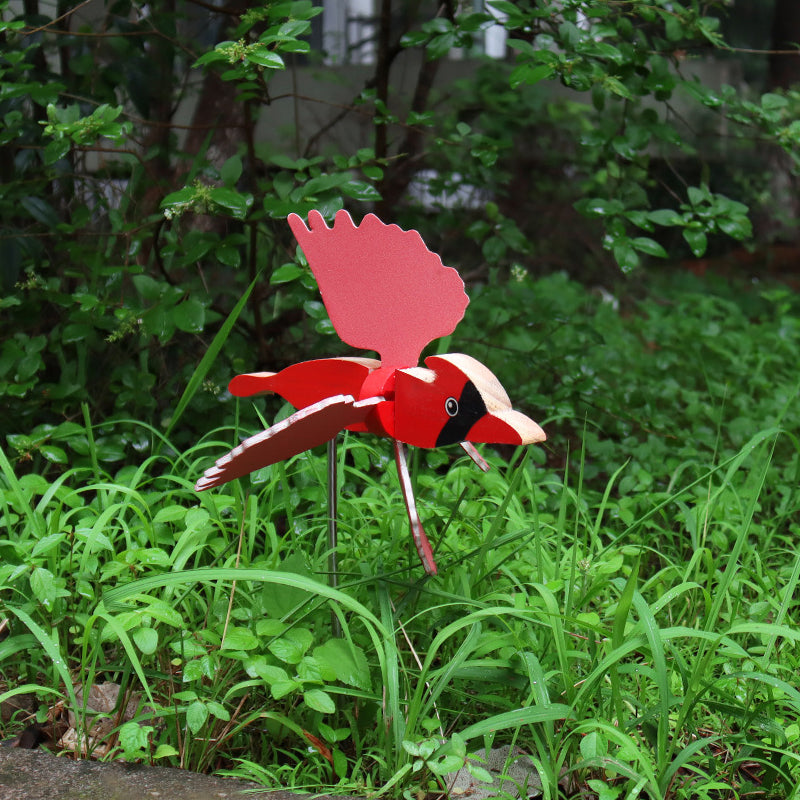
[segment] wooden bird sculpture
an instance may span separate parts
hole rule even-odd
[[[342,430],[368,432],[393,439],[399,476],[415,545],[427,574],[437,573],[433,553],[417,512],[407,465],[405,445],[429,448],[458,443],[485,469],[472,443],[525,445],[545,441],[545,433],[532,419],[512,409],[508,396],[496,377],[476,359],[460,353],[427,357],[423,368],[418,365],[421,352],[429,342],[453,332],[469,303],[460,275],[426,247],[418,233],[383,223],[371,213],[357,227],[347,212],[339,210],[331,229],[318,211],[310,211],[307,225],[296,213],[287,219],[318,283],[330,320],[342,340],[355,348],[376,350],[381,358],[337,357],[297,363],[276,373],[264,372],[235,376],[228,387],[238,398],[276,392],[298,410],[291,416],[243,442],[218,460],[196,484],[196,491],[212,488],[331,440]]]

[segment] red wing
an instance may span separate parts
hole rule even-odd
[[[379,351],[383,367],[403,368],[417,365],[421,351],[431,341],[451,333],[462,318],[468,302],[463,282],[455,269],[444,266],[439,256],[427,249],[418,232],[403,230],[396,225],[386,225],[369,213],[357,228],[345,210],[337,213],[333,228],[328,228],[319,212],[312,210],[309,214],[309,228],[297,214],[290,215],[288,221],[317,279],[322,297],[333,324],[342,340],[354,347]]]
[[[302,362],[290,366],[277,373],[267,372],[243,374],[233,378],[228,386],[232,394],[239,397],[247,397],[269,392],[278,394],[298,409],[334,395],[351,395],[358,398],[362,386],[369,373],[381,366],[379,360],[363,358],[328,358]]]
[[[350,425],[363,421],[376,405],[385,399],[378,397],[356,402],[351,395],[340,395],[322,400],[299,411],[268,429],[245,440],[238,446],[216,461],[215,466],[207,470],[194,487],[197,492],[220,485],[324,443]]]

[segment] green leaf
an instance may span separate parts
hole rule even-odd
[[[384,170],[379,165],[362,165],[361,169],[364,175],[371,180],[378,181],[382,179],[384,175]],[[409,125],[420,123],[413,123],[409,121]]]
[[[299,663],[305,653],[311,645],[313,641],[313,636],[308,629],[298,627],[288,630],[279,638],[269,644],[268,649],[280,660],[286,663],[293,664]]]
[[[60,543],[64,540],[65,536],[64,532],[58,532],[60,533],[49,534],[37,541],[31,552],[31,556],[34,558],[47,554],[55,550]]]
[[[38,601],[47,609],[52,609],[56,596],[53,573],[49,570],[43,567],[35,567],[32,572],[30,578],[30,583],[31,589]]]
[[[89,338],[95,333],[91,325],[79,323],[71,323],[64,327],[61,337],[61,342],[69,343],[80,342]]]
[[[767,93],[761,96],[761,104],[764,109],[769,110],[774,110],[786,108],[789,104],[788,98],[782,95],[771,93]]]
[[[65,451],[61,448],[50,444],[44,444],[39,447],[39,452],[49,461],[60,464],[65,464],[69,461]]]
[[[351,180],[346,173],[334,173],[332,174],[325,174],[312,178],[299,188],[301,197],[308,198],[341,186]]]
[[[705,253],[707,246],[707,236],[704,231],[686,228],[683,232],[683,236],[695,256],[700,257]]]
[[[291,679],[284,681],[276,681],[270,685],[270,691],[273,698],[277,700],[302,689],[302,684],[299,682]]]
[[[225,721],[230,720],[230,712],[220,703],[213,700],[207,700],[206,706],[210,714],[216,718]]]
[[[613,216],[621,213],[624,209],[624,205],[620,200],[598,197],[586,198],[575,203],[576,209],[582,214],[588,217],[594,217]]]
[[[311,26],[307,20],[294,19],[283,23],[279,28],[277,32],[277,36],[285,38],[294,38],[303,35],[309,31]]]
[[[453,23],[447,18],[443,16],[438,16],[427,21],[422,25],[422,29],[427,33],[434,34],[444,34],[450,32],[453,28]]]
[[[226,632],[224,641],[222,647],[225,650],[252,650],[259,646],[259,639],[249,629],[238,626],[230,626]]]
[[[142,653],[149,655],[156,651],[158,644],[158,634],[155,629],[147,627],[139,627],[130,635],[134,642]]]
[[[475,779],[483,783],[490,784],[494,783],[494,778],[487,769],[472,761],[467,761],[467,770]]]
[[[456,732],[453,732],[450,739],[450,749],[453,754],[463,759],[466,757],[466,749],[467,751],[466,740]]]
[[[612,76],[608,75],[603,79],[602,86],[613,94],[626,99],[630,99],[632,94],[628,87],[618,79]]]
[[[184,683],[188,683],[205,678],[213,679],[216,672],[216,666],[207,655],[205,655],[189,661],[184,665],[182,673],[182,679]]]
[[[20,203],[25,210],[36,220],[49,228],[55,228],[60,222],[59,218],[52,206],[42,198],[34,196],[27,196],[20,199]]]
[[[20,477],[18,483],[19,487],[25,491],[28,496],[39,495],[43,495],[49,490],[49,485],[46,479],[38,474],[32,473]],[[12,435],[8,437],[12,446],[27,450],[33,446],[32,440],[27,437],[20,435]]]
[[[366,182],[360,181],[352,180],[342,184],[341,189],[344,194],[356,200],[367,202],[376,202],[381,199],[381,195],[374,186]]]
[[[176,748],[168,744],[159,744],[152,758],[156,759],[176,756],[180,753]]]
[[[482,254],[489,264],[496,264],[500,262],[507,252],[507,247],[505,242],[498,236],[491,236],[484,241],[481,248]]]
[[[684,219],[677,212],[672,209],[658,209],[646,213],[648,218],[657,225],[666,226],[675,226],[684,224]]]
[[[336,712],[336,708],[335,704],[331,697],[324,691],[320,689],[311,689],[303,693],[303,699],[307,706],[313,710],[328,714]]]
[[[273,178],[273,187],[277,196],[281,199],[285,199],[288,195],[295,185],[295,180],[293,175],[285,171],[281,171]]]
[[[285,65],[283,60],[280,55],[261,46],[254,46],[247,51],[246,57],[249,61],[260,66],[270,69],[285,69]]]
[[[262,637],[273,637],[281,635],[289,626],[277,619],[271,618],[263,618],[256,621],[256,634]],[[262,592],[262,602],[267,598]]]
[[[749,219],[745,216],[732,216],[728,218],[717,219],[716,224],[722,232],[738,240],[743,240],[752,237],[752,225]]]
[[[429,38],[428,34],[421,30],[417,31],[414,31],[404,34],[401,39],[401,46],[405,48],[411,48],[421,46],[427,42]]]
[[[426,58],[430,60],[435,60],[445,57],[456,45],[457,41],[455,33],[451,31],[440,35],[436,35],[429,43],[426,48]]]
[[[403,740],[402,745],[403,749],[412,756],[417,757],[420,755],[420,744],[416,742],[409,740]]]
[[[367,690],[370,688],[370,676],[368,663],[365,654],[359,647],[344,639],[332,639],[315,648],[313,652],[315,658],[321,663],[329,667],[336,676],[338,680],[351,686]]]
[[[707,189],[699,187],[690,186],[687,190],[687,194],[690,202],[693,206],[701,205],[711,199]]]
[[[263,681],[269,685],[276,683],[288,681],[289,677],[286,671],[282,668],[274,665],[268,664],[262,658],[257,663],[253,665],[252,669]]]
[[[208,710],[202,702],[195,701],[190,704],[186,710],[186,722],[192,733],[196,735],[207,721],[209,714]]]
[[[238,155],[234,155],[226,160],[220,170],[220,176],[227,187],[233,187],[237,182],[241,176],[243,169],[242,158]]]
[[[230,244],[223,243],[214,248],[214,254],[221,264],[234,268],[238,268],[241,263],[241,252],[239,248]]]
[[[52,141],[44,148],[44,161],[46,165],[51,165],[63,158],[70,150],[71,144],[70,140],[66,138],[60,138]]]
[[[668,39],[672,42],[677,42],[684,38],[686,34],[684,26],[682,21],[678,14],[670,11],[663,14],[665,23],[665,31]]]
[[[241,193],[233,189],[222,187],[214,187],[209,190],[208,195],[211,200],[216,204],[228,210],[235,217],[242,220],[247,214],[249,209],[253,203],[253,195],[246,193]]]
[[[494,9],[505,15],[512,16],[516,16],[520,15],[520,7],[514,3],[507,0],[489,0],[488,5]]]
[[[275,269],[270,276],[270,284],[275,285],[289,282],[294,280],[303,275],[305,271],[300,267],[293,263],[286,263]]]
[[[509,77],[509,82],[512,89],[517,89],[521,84],[532,85],[549,78],[553,72],[553,67],[549,64],[539,64],[525,63],[515,68],[511,73]]]
[[[348,763],[347,758],[342,751],[337,748],[332,749],[333,766],[335,774],[341,779],[347,778],[348,773]]]
[[[262,606],[270,610],[271,614],[276,617],[282,617],[301,604],[310,600],[310,595],[304,591],[291,587],[266,584],[262,589],[261,598]],[[310,577],[311,574],[301,553],[293,553],[283,561],[282,569],[287,572],[295,573],[301,576]],[[263,624],[275,622],[271,620],[261,620]],[[283,626],[281,626],[279,633],[283,632]],[[262,630],[261,624],[257,629]],[[267,635],[266,629],[263,635]]]
[[[605,59],[615,64],[619,64],[623,63],[625,59],[620,49],[609,43],[605,42],[595,42],[590,44],[585,48],[584,52],[594,57]]]
[[[198,193],[196,187],[185,187],[175,192],[172,192],[162,199],[160,206],[163,209],[177,208],[195,201]]]
[[[596,730],[583,735],[580,741],[580,752],[584,759],[590,759],[603,758],[607,753],[607,743]]]
[[[33,377],[44,365],[41,357],[37,354],[32,354],[22,357],[17,364],[16,377],[17,382],[24,382]]]
[[[439,759],[426,762],[428,767],[434,774],[445,775],[457,771],[463,767],[465,762],[463,758],[455,755],[448,755]]]
[[[666,258],[668,255],[664,247],[654,240],[648,237],[638,237],[631,240],[632,246],[638,251],[651,256]]]
[[[295,159],[283,153],[275,153],[269,157],[269,161],[282,169],[291,170],[303,170],[311,164],[307,159]]]
[[[126,759],[131,760],[142,756],[142,751],[148,749],[149,745],[149,735],[153,730],[152,726],[140,726],[137,722],[125,722],[120,728],[118,735],[119,743],[123,750]]]
[[[153,519],[154,523],[164,523],[182,520],[186,514],[187,509],[185,507],[177,505],[169,505],[160,508]]]
[[[624,790],[622,786],[619,787],[609,786],[605,780],[593,779],[589,779],[586,784],[595,791],[597,795],[597,800],[617,800]]]
[[[165,289],[165,283],[160,282],[148,275],[141,274],[132,276],[132,281],[136,289],[146,303],[156,303]]]
[[[640,260],[636,251],[632,246],[630,241],[626,239],[617,243],[613,247],[613,254],[621,269],[625,272],[629,272],[639,266]]]
[[[173,320],[177,328],[183,331],[191,333],[200,333],[203,331],[205,322],[205,308],[199,300],[190,298],[174,307],[172,314]]]

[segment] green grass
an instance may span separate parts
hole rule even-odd
[[[800,319],[794,298],[778,289],[733,295],[712,284],[662,283],[618,312],[578,286],[557,278],[476,293],[462,347],[491,365],[520,406],[540,420],[551,437],[546,447],[499,456],[485,449],[494,469],[484,476],[456,449],[415,453],[412,466],[420,509],[437,554],[440,576],[426,578],[414,552],[387,442],[349,434],[339,446],[339,586],[328,587],[325,454],[304,454],[239,482],[197,495],[192,483],[213,458],[259,424],[249,405],[221,402],[219,407],[248,421],[220,425],[188,451],[177,454],[155,426],[131,421],[82,421],[37,430],[0,453],[0,618],[10,621],[10,634],[0,641],[0,698],[33,690],[43,716],[59,697],[89,726],[75,690],[110,679],[140,693],[158,715],[118,726],[111,755],[257,778],[270,787],[408,796],[442,787],[442,776],[482,747],[513,743],[527,752],[546,798],[800,798],[800,644],[797,546]],[[140,456],[120,462],[119,452],[135,443]],[[492,331],[486,351],[467,340]],[[10,736],[25,723],[17,717],[0,730]],[[331,638],[332,613],[341,625],[342,638]]]

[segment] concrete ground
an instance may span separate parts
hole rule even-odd
[[[58,757],[45,750],[15,748],[4,746],[0,748],[0,800],[243,800],[247,798],[269,798],[273,800],[311,800],[312,795],[297,795],[287,791],[266,790],[255,783],[203,775],[172,768],[154,767],[116,762],[107,763]],[[324,800],[346,800],[328,797]]]

